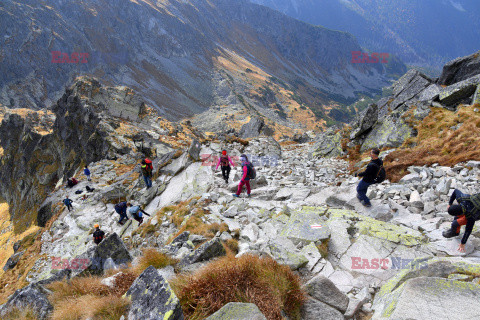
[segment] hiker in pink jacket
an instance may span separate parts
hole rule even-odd
[[[243,154],[240,157],[243,169],[243,174],[240,182],[238,186],[238,189],[236,194],[231,194],[235,197],[239,197],[239,196],[242,191],[244,185],[246,185],[247,193],[247,197],[250,197],[251,190],[250,185],[250,179],[251,173],[253,170],[253,166],[248,160],[247,156]]]
[[[235,165],[231,158],[227,155],[227,151],[223,149],[221,157],[220,156],[217,164],[215,170],[217,170],[219,165],[221,165],[222,175],[226,183],[228,184],[228,181],[231,168],[230,165],[235,166]]]

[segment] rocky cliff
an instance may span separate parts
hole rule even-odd
[[[418,136],[418,125],[430,112],[434,107],[454,111],[461,110],[467,106],[478,107],[480,92],[480,70],[477,66],[480,52],[471,55],[454,60],[445,65],[442,73],[438,79],[431,79],[417,70],[410,70],[391,86],[392,95],[383,98],[371,105],[358,116],[356,120],[342,130],[331,130],[327,133],[319,135],[316,144],[311,148],[312,155],[327,155],[334,156],[342,154],[349,148],[359,147],[362,152],[374,147],[385,148],[397,148],[403,145],[408,138]],[[470,108],[474,111],[478,112],[478,108]],[[455,130],[460,127],[451,127]],[[343,146],[341,142],[345,138]],[[413,146],[408,144],[407,148]]]
[[[49,203],[41,205],[44,200],[57,184],[63,183],[78,172],[82,166],[106,158],[113,158],[126,153],[144,152],[148,155],[155,155],[172,150],[167,143],[159,141],[160,135],[170,134],[166,120],[163,128],[161,120],[153,126],[149,125],[149,121],[157,120],[157,114],[145,105],[132,90],[124,87],[115,88],[103,87],[97,80],[89,78],[81,78],[70,87],[52,108],[52,111],[35,111],[23,109],[3,109],[0,130],[0,144],[2,148],[2,164],[0,168],[1,192],[3,198],[9,203],[12,220],[18,233],[33,223],[43,226],[53,213]],[[150,133],[137,134],[141,128],[155,130]]]

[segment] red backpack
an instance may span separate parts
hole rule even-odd
[[[146,165],[149,170],[153,170],[153,165],[151,160],[147,158],[145,160]]]

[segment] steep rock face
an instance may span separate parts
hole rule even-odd
[[[114,142],[111,133],[113,129],[109,123],[114,121],[109,114],[104,120],[101,109],[108,109],[102,101],[100,87],[98,82],[81,79],[75,85],[68,89],[60,100],[52,108],[53,112],[13,111],[6,111],[0,126],[0,145],[3,150],[3,155],[1,159],[0,176],[1,196],[10,204],[10,212],[16,229],[23,230],[36,220],[40,224],[44,224],[52,214],[50,206],[41,207],[42,202],[60,179],[71,177],[82,164],[87,164],[104,158],[111,152],[118,152],[122,147]],[[143,104],[137,104],[130,105],[128,110],[130,114],[135,114],[137,118],[144,111]],[[88,99],[87,92],[94,92],[92,104]],[[116,112],[121,112],[122,108],[114,105]],[[87,83],[90,87],[86,88]]]
[[[442,73],[439,78],[438,83],[442,85],[450,85],[467,79],[473,76],[480,74],[480,51],[476,52],[476,53],[463,57],[458,58],[446,64],[443,68]]]
[[[445,65],[444,72],[439,79],[431,79],[417,70],[411,69],[391,86],[392,94],[377,101],[378,108],[371,105],[358,116],[356,120],[351,123],[351,129],[347,137],[330,129],[316,138],[317,142],[311,147],[311,156],[336,156],[342,154],[343,148],[340,144],[342,139],[347,139],[345,144],[350,147],[360,145],[360,152],[376,147],[381,148],[387,147],[394,148],[401,146],[406,139],[416,134],[416,130],[408,123],[408,119],[422,121],[429,113],[431,107],[440,107],[454,110],[462,104],[475,104],[479,98],[480,78],[478,64],[478,53],[466,57],[460,58]],[[445,87],[444,83],[450,84]]]

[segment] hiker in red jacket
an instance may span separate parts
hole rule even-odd
[[[150,159],[146,158],[147,159],[142,160],[141,165],[141,170],[146,186],[147,190],[148,189],[153,186],[152,185],[153,167],[152,162]]]
[[[244,185],[246,185],[247,191],[247,197],[250,197],[251,190],[249,182],[253,172],[253,166],[248,160],[247,156],[243,154],[240,157],[241,162],[243,169],[243,174],[240,183],[239,182],[237,193],[232,194],[233,196],[238,198],[240,194],[242,191]]]
[[[223,149],[221,157],[220,156],[217,164],[215,170],[217,170],[219,165],[221,165],[222,175],[226,183],[228,184],[229,175],[231,170],[230,163],[232,166],[236,166],[235,165],[230,156],[227,155],[227,151]]]

